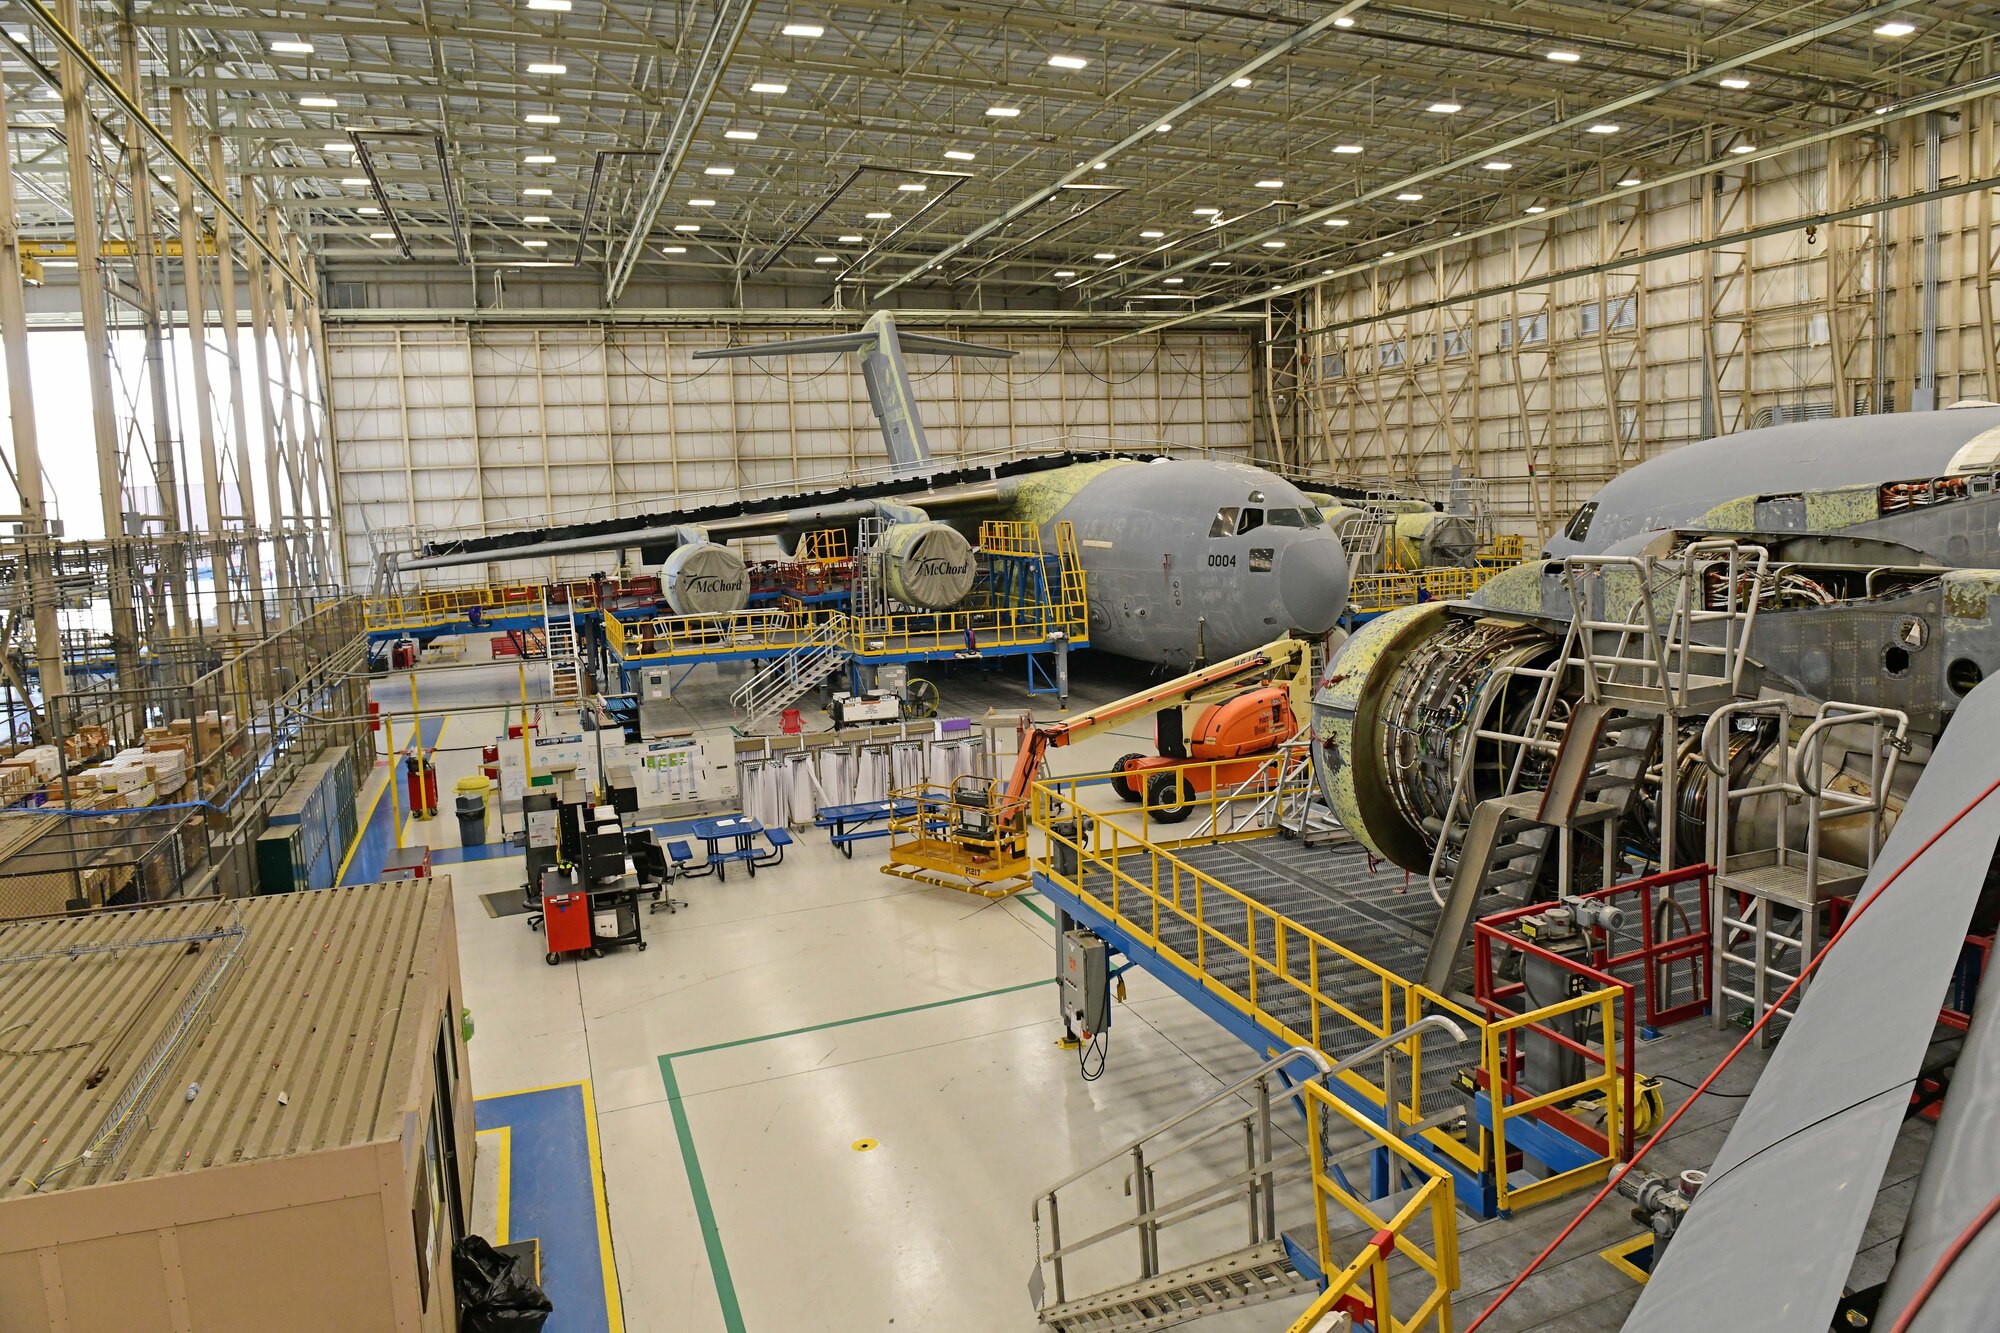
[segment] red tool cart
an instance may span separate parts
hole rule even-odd
[[[544,891],[542,901],[546,946],[545,962],[554,967],[566,953],[588,953],[593,947],[589,894],[580,888],[558,892]]]

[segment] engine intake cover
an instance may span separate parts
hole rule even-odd
[[[662,568],[662,581],[668,602],[675,613],[685,615],[727,614],[740,610],[747,604],[749,583],[745,562],[735,551],[723,544],[711,542],[695,542],[682,545],[673,552]]]
[[[913,607],[936,610],[956,607],[971,591],[976,573],[971,545],[964,536],[943,523],[930,521],[892,525],[886,530],[871,558],[875,566],[871,572],[894,600]]]

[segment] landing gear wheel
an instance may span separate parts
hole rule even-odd
[[[927,719],[936,717],[940,698],[937,686],[926,678],[912,677],[905,682],[903,710],[906,717],[914,719]]]
[[[545,954],[545,963],[550,966],[555,966],[559,961],[559,955],[552,951]]]
[[[1146,786],[1147,812],[1153,821],[1164,824],[1176,824],[1186,819],[1192,810],[1193,791],[1182,775],[1176,772],[1161,772],[1150,779]]]
[[[1131,777],[1127,775],[1127,765],[1145,757],[1142,753],[1132,752],[1120,756],[1115,762],[1113,768],[1117,775],[1110,779],[1109,785],[1120,799],[1128,803],[1137,803],[1140,799],[1140,790],[1133,785]]]

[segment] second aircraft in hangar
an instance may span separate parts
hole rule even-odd
[[[748,597],[747,571],[731,540],[771,536],[788,552],[806,532],[879,520],[884,526],[872,549],[880,578],[898,602],[937,611],[957,605],[971,589],[975,573],[973,534],[989,519],[1034,523],[1050,550],[1057,524],[1072,525],[1089,590],[1092,646],[1143,661],[1179,666],[1245,651],[1289,631],[1315,636],[1330,632],[1347,605],[1349,570],[1340,542],[1312,497],[1275,473],[1246,464],[1206,460],[1059,455],[955,472],[933,472],[902,353],[1007,357],[1010,351],[924,335],[898,334],[888,314],[877,314],[855,333],[696,354],[711,358],[857,351],[891,462],[891,479],[827,491],[429,544],[398,568],[407,571],[605,551],[637,551],[644,563],[659,563],[668,603],[680,614],[718,614],[741,608]]]

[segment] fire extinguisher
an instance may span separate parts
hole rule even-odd
[[[434,761],[427,755],[420,751],[406,757],[406,787],[409,809],[414,818],[427,819],[435,816],[438,799],[438,783]]]

